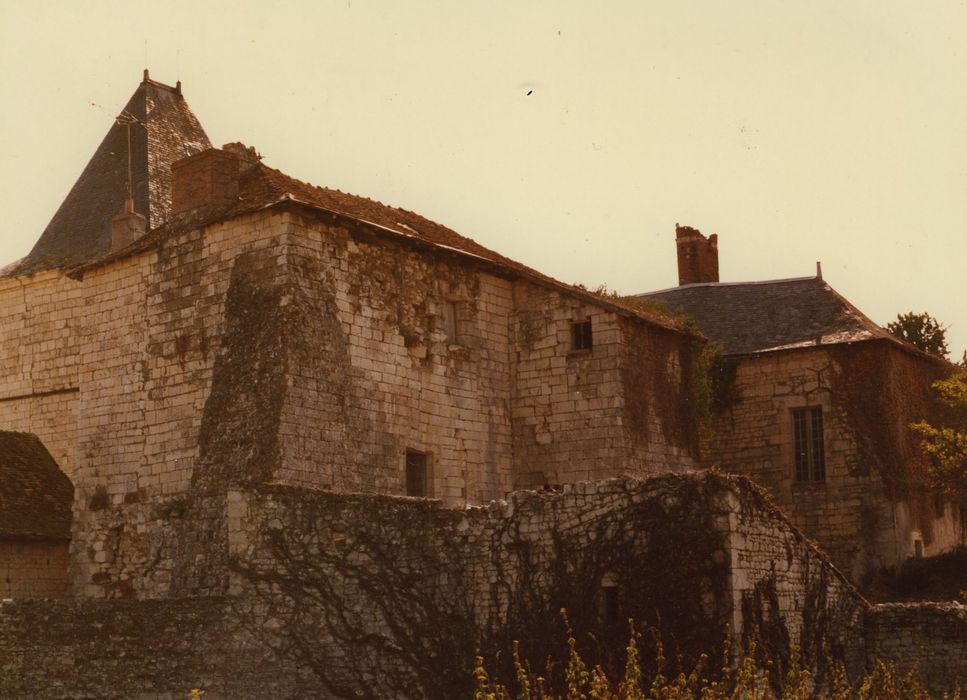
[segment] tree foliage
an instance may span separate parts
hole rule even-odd
[[[904,314],[898,314],[896,321],[887,324],[887,330],[892,334],[901,339],[930,354],[946,358],[949,351],[945,335],[947,328],[926,312],[920,313],[909,312]]]
[[[923,421],[912,424],[911,428],[920,435],[922,447],[930,459],[930,474],[934,487],[943,492],[956,502],[967,503],[967,371],[961,371],[932,384],[945,411],[944,420],[935,425]]]

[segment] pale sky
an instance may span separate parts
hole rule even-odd
[[[658,2],[421,2],[345,0],[338,2],[29,2],[0,0],[0,184],[4,201],[0,265],[27,254],[138,84],[144,67],[160,82],[182,81],[185,96],[215,145],[240,140],[259,149],[266,163],[298,178],[413,210],[562,281],[607,286],[628,294],[676,285],[675,222],[718,233],[722,282],[812,275],[819,259],[828,282],[880,325],[904,311],[928,311],[946,324],[953,357],[957,359],[967,342],[967,2],[859,0]]]

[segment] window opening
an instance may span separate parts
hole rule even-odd
[[[620,611],[619,604],[619,590],[617,585],[603,585],[601,589],[602,595],[602,621],[604,625],[609,626],[617,625],[619,622]]]
[[[428,496],[427,454],[411,450],[407,450],[406,455],[406,495],[417,497],[424,497]]]
[[[593,347],[592,328],[591,320],[577,322],[572,324],[572,350],[580,350],[590,349]]]
[[[456,302],[446,301],[443,306],[444,325],[447,342],[455,344],[458,342],[457,306]]]
[[[795,467],[796,471],[796,482],[820,482],[825,481],[825,466],[823,420],[821,407],[809,407],[793,410]]]

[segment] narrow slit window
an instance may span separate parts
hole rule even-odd
[[[578,322],[572,324],[572,350],[584,350],[593,348],[592,325],[590,320]]]
[[[407,450],[406,455],[406,495],[417,497],[425,497],[429,495],[428,490],[428,485],[427,454],[411,450]]]
[[[810,407],[793,410],[795,473],[797,482],[825,482],[825,468],[823,419],[821,407]]]
[[[457,303],[452,301],[446,301],[443,306],[444,327],[447,341],[452,344],[456,344],[458,340]]]

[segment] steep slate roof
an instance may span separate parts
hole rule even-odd
[[[0,538],[51,539],[69,539],[74,488],[67,476],[63,473],[39,439],[32,434],[0,431]]]
[[[127,193],[128,152],[127,127],[114,123],[30,253],[26,257],[4,269],[2,276],[14,276],[40,270],[77,265],[108,253],[111,247],[110,218],[122,212]],[[131,137],[133,196],[136,211],[147,216],[149,227],[157,227],[168,219],[170,209],[171,163],[211,147],[208,137],[182,97],[180,87],[171,87],[149,79],[145,70],[145,77],[123,110],[139,120],[130,127]]]
[[[737,283],[703,283],[687,285],[638,296],[664,301],[671,311],[680,310],[694,319],[705,335],[721,346],[726,354],[744,354],[799,347],[849,342],[878,338],[900,342],[864,315],[818,276],[770,281]]]

